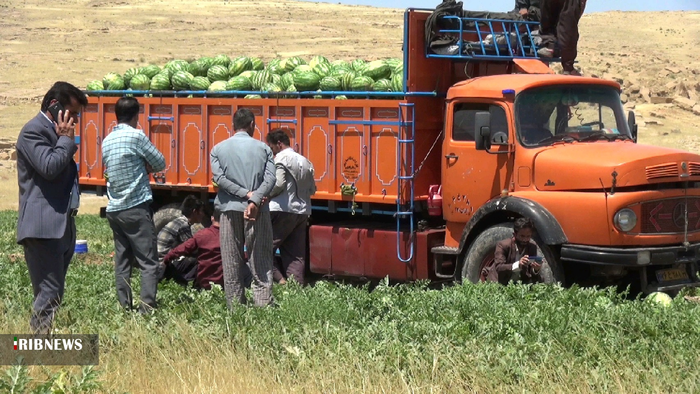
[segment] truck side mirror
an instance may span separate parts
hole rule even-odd
[[[638,135],[638,126],[636,123],[636,119],[635,114],[634,112],[630,110],[629,112],[628,119],[628,124],[633,140],[636,144],[637,141]]]
[[[475,114],[475,144],[477,150],[486,150],[488,144],[490,147],[490,113],[485,111],[480,111]]]

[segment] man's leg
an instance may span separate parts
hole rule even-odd
[[[65,248],[66,244],[71,237],[71,228],[70,223],[66,233],[62,239],[26,239],[23,243],[25,258],[34,293],[33,310],[30,320],[30,327],[35,334],[50,334],[55,314],[61,303],[68,265],[65,260],[66,255]]]
[[[62,301],[63,297],[65,288],[65,278],[71,261],[75,251],[76,235],[76,231],[75,222],[73,217],[69,217],[68,222],[67,230],[64,236],[61,240],[61,245],[63,252],[63,265],[64,269],[63,274],[63,279],[61,282],[61,286],[59,294]]]
[[[133,262],[133,252],[128,238],[122,229],[120,216],[121,212],[107,212],[107,218],[113,233],[115,249],[114,261],[115,269],[115,282],[118,300],[122,307],[130,311],[133,307],[133,297],[131,287],[131,278]]]
[[[280,251],[284,272],[287,278],[295,280],[303,286],[305,283],[305,263],[307,236],[307,224],[308,218],[306,215],[292,214],[287,214],[290,216],[291,230],[286,240],[282,244]]]
[[[194,281],[196,277],[197,267],[197,259],[193,257],[184,257],[182,260],[175,261],[168,265],[169,268],[171,268],[171,278],[179,284],[186,286],[190,283]]]
[[[291,220],[290,214],[285,212],[275,211],[270,213],[273,237],[273,278],[276,282],[287,279],[286,272],[286,268],[283,263],[283,259],[278,259],[274,257],[274,251],[279,248],[285,243],[285,241],[294,227]],[[282,255],[282,250],[279,251]]]
[[[562,0],[541,0],[540,32],[540,36],[542,39],[541,48],[538,53],[542,56],[545,56],[545,47],[546,49],[546,57],[553,57],[554,51],[557,41],[557,27],[562,6]]]
[[[242,283],[244,259],[244,250],[245,240],[243,212],[236,212],[228,211],[222,213],[220,219],[220,237],[224,283],[224,288],[228,307],[232,308],[235,301],[241,304],[246,304],[245,291]]]
[[[582,15],[581,0],[564,0],[556,27],[557,41],[561,50],[561,62],[564,72],[570,72],[574,70],[574,62],[577,56],[577,45],[579,37],[578,23]]]
[[[273,241],[272,228],[269,211],[261,211],[258,215],[255,221],[246,223],[246,239],[250,240],[248,244],[251,249],[250,265],[253,276],[251,287],[253,292],[253,298],[255,306],[267,306],[273,302],[272,293],[273,273],[272,275],[273,255]]]

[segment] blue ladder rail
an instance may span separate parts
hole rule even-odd
[[[415,247],[414,234],[414,208],[415,148],[415,108],[413,103],[399,103],[399,117],[402,121],[400,123],[397,147],[397,167],[399,174],[398,179],[396,216],[397,234],[397,256],[400,261],[405,263],[409,262],[413,259]],[[408,218],[410,227],[409,236],[409,256],[405,259],[401,250],[401,218]],[[402,191],[404,184],[407,184],[408,190],[410,197],[407,209],[402,211]],[[405,152],[410,154],[410,159],[406,157],[406,166],[402,165]],[[407,116],[410,120],[405,120]]]
[[[558,59],[541,57],[537,52],[539,48],[535,45],[532,31],[539,27],[539,23],[534,21],[499,19],[490,19],[450,16],[443,16],[442,21],[457,20],[460,29],[440,29],[439,34],[458,35],[458,52],[454,54],[439,54],[430,52],[429,46],[426,44],[426,58],[441,58],[473,60],[510,61],[514,59],[536,59],[548,62],[560,61]],[[478,41],[472,42],[465,42],[465,34],[478,36]],[[483,42],[489,35],[492,43]],[[474,25],[473,30],[464,25]],[[505,42],[498,44],[499,39]],[[500,27],[499,31],[493,26]]]

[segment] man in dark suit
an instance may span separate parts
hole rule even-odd
[[[531,259],[537,255],[537,245],[532,239],[534,224],[529,218],[518,218],[514,224],[514,232],[513,237],[499,242],[496,247],[494,264],[490,268],[485,268],[487,281],[498,282],[505,285],[511,280],[526,283],[533,283],[541,281],[540,272],[541,264]]]
[[[38,334],[49,334],[56,311],[60,305],[63,296],[66,273],[74,252],[76,233],[74,219],[79,203],[79,195],[77,185],[77,167],[73,159],[77,147],[74,141],[75,124],[83,106],[87,105],[86,96],[77,87],[65,82],[56,82],[44,97],[40,112],[22,128],[16,144],[19,193],[19,206],[17,230],[17,242],[23,246],[26,261],[34,292],[33,311],[30,323],[32,330]],[[49,109],[57,103],[63,107],[57,111]]]

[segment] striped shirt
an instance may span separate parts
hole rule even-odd
[[[183,215],[172,220],[163,227],[158,234],[157,239],[157,248],[159,261],[163,261],[164,256],[174,248],[185,242],[192,237],[191,226],[190,228],[189,220]]]
[[[102,154],[107,180],[107,191],[109,199],[106,211],[111,212],[120,211],[128,209],[148,201],[152,201],[152,194],[149,177],[146,167],[147,163],[155,173],[165,169],[165,160],[163,156],[141,130],[136,129],[120,122],[104,140],[102,144]]]

